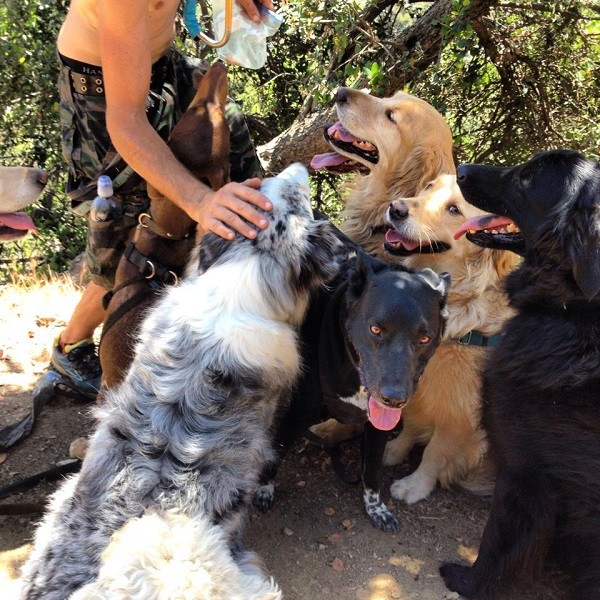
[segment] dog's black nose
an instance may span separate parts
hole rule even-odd
[[[334,97],[334,101],[337,103],[344,103],[348,101],[349,92],[348,88],[344,87],[340,87],[336,92]]]
[[[406,219],[409,215],[409,209],[407,203],[402,199],[398,200],[395,200],[390,204],[389,209],[389,213],[390,219],[395,220],[401,220]]]
[[[396,409],[402,409],[406,405],[408,401],[405,396],[403,390],[393,389],[381,390],[388,393],[382,396],[381,399],[382,404],[388,407]]]
[[[456,176],[457,181],[463,181],[467,178],[468,172],[468,165],[458,165]]]

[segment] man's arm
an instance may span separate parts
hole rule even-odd
[[[116,149],[126,162],[141,176],[198,222],[203,231],[212,231],[225,238],[233,239],[235,229],[247,237],[255,237],[256,231],[242,220],[240,216],[262,229],[267,226],[267,221],[252,205],[271,210],[271,205],[267,198],[258,191],[260,180],[251,178],[242,184],[232,182],[215,192],[195,178],[174,156],[167,145],[153,129],[146,116],[146,100],[150,86],[151,66],[150,33],[147,0],[99,0],[98,27],[107,106],[106,121],[109,134]]]

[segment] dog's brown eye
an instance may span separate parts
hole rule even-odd
[[[460,210],[457,205],[452,204],[447,207],[448,212],[455,215],[460,215],[462,214]]]
[[[369,327],[372,334],[379,336],[380,335],[382,330],[381,329],[379,326],[373,325]]]
[[[425,345],[431,342],[431,337],[426,335],[424,335],[420,337],[419,342],[420,344]]]
[[[386,117],[393,123],[395,123],[394,115],[392,110],[387,110],[386,113]]]

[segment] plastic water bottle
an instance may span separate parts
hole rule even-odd
[[[231,34],[228,43],[217,49],[217,54],[220,59],[231,64],[253,69],[258,69],[265,65],[267,57],[267,39],[276,33],[283,21],[280,15],[266,8],[255,0],[260,16],[260,23],[255,23],[249,19],[236,2],[234,1]],[[224,0],[213,0],[213,30],[216,37],[221,38],[225,28],[225,5]]]
[[[90,220],[97,222],[102,222],[111,221],[118,218],[122,215],[122,208],[120,203],[114,197],[113,185],[110,176],[102,175],[98,178],[97,187],[97,196],[92,202],[90,210]]]

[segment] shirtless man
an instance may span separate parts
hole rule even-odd
[[[172,48],[175,35],[175,16],[181,0],[71,0],[69,11],[58,36],[57,45],[62,64],[60,81],[63,152],[69,166],[67,190],[76,209],[94,196],[95,180],[106,168],[110,158],[116,157],[116,173],[123,173],[115,182],[115,195],[128,194],[134,205],[145,198],[145,180],[189,214],[199,225],[199,231],[212,231],[227,239],[232,239],[236,231],[250,238],[257,236],[255,228],[265,228],[268,222],[252,205],[270,211],[270,202],[258,190],[260,183],[260,165],[250,141],[245,122],[239,111],[229,120],[233,136],[247,140],[252,153],[241,156],[246,168],[236,165],[232,155],[232,180],[237,166],[241,183],[231,182],[215,192],[190,174],[171,152],[165,141],[170,130],[185,108],[184,96],[191,86],[189,61]],[[52,367],[66,375],[83,391],[94,394],[99,386],[100,371],[92,338],[94,331],[105,320],[101,301],[111,280],[98,276],[88,284],[67,326],[55,341],[52,357]],[[236,0],[252,20],[259,21],[259,12],[253,0]],[[176,114],[155,114],[173,106]],[[258,0],[268,8],[273,8],[271,0]],[[131,176],[122,181],[127,165]],[[168,92],[174,102],[165,102],[164,97]],[[159,105],[153,114],[149,107]]]

